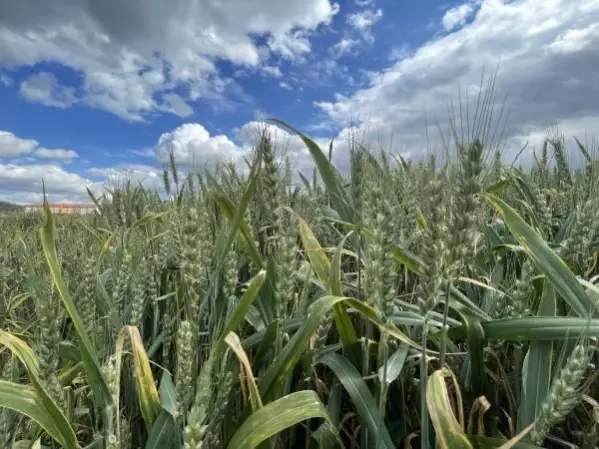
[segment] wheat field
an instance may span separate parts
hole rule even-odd
[[[328,152],[301,133],[317,169],[295,181],[291,165],[275,150],[268,132],[261,136],[246,171],[224,164],[213,170],[181,174],[174,159],[163,175],[168,198],[129,182],[98,198],[89,193],[98,210],[85,216],[51,214],[48,203],[44,213],[9,211],[0,214],[0,448],[183,448],[187,449],[318,448],[377,449],[408,448],[596,448],[599,444],[599,414],[596,349],[598,336],[599,162],[590,146],[580,142],[568,149],[562,136],[550,134],[531,165],[520,167],[503,160],[498,146],[492,145],[488,126],[452,135],[455,154],[442,164],[433,157],[417,162],[350,144],[350,170],[345,175],[331,164]],[[568,152],[579,152],[585,164],[570,165]]]

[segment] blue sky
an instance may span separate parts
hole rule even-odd
[[[595,132],[599,110],[598,80],[599,8],[598,0],[476,0],[465,2],[426,0],[306,0],[302,3],[273,0],[175,0],[83,1],[55,0],[41,6],[37,0],[22,0],[0,4],[0,156],[0,201],[39,202],[42,176],[53,201],[86,201],[84,185],[98,192],[113,181],[128,176],[158,189],[161,167],[167,153],[173,149],[183,168],[224,160],[240,161],[249,150],[261,117],[272,116],[286,120],[324,144],[332,137],[339,138],[334,160],[342,167],[347,162],[347,135],[358,135],[370,143],[417,158],[424,154],[425,118],[447,125],[447,104],[457,98],[458,89],[475,93],[483,69],[498,73],[498,93],[507,95],[508,119],[504,138],[513,149],[527,141],[536,144],[555,121],[566,135],[589,136]],[[299,140],[279,130],[276,134],[299,170],[311,170],[310,161]]]

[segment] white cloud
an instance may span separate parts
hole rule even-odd
[[[445,132],[449,125],[448,105],[452,102],[459,120],[458,93],[459,88],[464,107],[469,104],[471,121],[482,69],[494,71],[498,66],[494,123],[499,120],[500,109],[507,94],[503,119],[508,119],[503,135],[508,140],[518,136],[527,136],[555,122],[571,123],[581,119],[590,124],[587,133],[599,132],[599,87],[595,74],[599,68],[596,49],[599,45],[599,2],[595,0],[520,0],[516,1],[484,0],[468,26],[432,39],[371,77],[369,85],[350,95],[334,95],[331,100],[318,102],[319,107],[341,126],[351,117],[368,126],[373,133],[393,142],[393,151],[403,151],[407,148],[422,148],[427,138],[425,124],[428,120],[430,139],[437,135],[438,126]]]
[[[450,31],[458,27],[463,26],[474,11],[474,5],[470,3],[465,3],[450,9],[446,11],[441,21],[443,26],[446,31]]]
[[[388,57],[389,61],[394,63],[411,55],[411,50],[409,46],[404,44],[393,48],[391,50]]]
[[[13,80],[7,75],[3,73],[0,73],[0,84],[1,82],[4,86],[8,87],[12,86]]]
[[[283,76],[281,70],[276,66],[264,66],[261,71],[267,75],[277,78],[279,78]]]
[[[15,159],[23,156],[27,156],[28,160],[43,159],[52,159],[61,161],[67,163],[78,157],[78,155],[74,150],[60,149],[51,149],[40,147],[38,141],[31,139],[21,138],[8,131],[0,131],[0,160],[5,159]]]
[[[122,186],[125,181],[129,181],[134,184],[140,183],[146,188],[163,192],[162,171],[154,167],[146,165],[123,164],[112,167],[94,167],[87,170],[87,176],[69,170],[62,166],[50,163],[10,164],[0,164],[0,200],[20,204],[42,203],[44,188],[48,199],[52,203],[88,203],[92,202],[85,188],[89,188],[96,196],[104,195],[109,187]]]
[[[302,139],[297,135],[286,130],[274,124],[257,121],[250,121],[235,131],[236,138],[242,142],[242,146],[248,151],[255,147],[262,132],[266,129],[271,137],[275,151],[280,161],[285,154],[290,157],[295,177],[298,171],[306,175],[310,176],[314,168],[313,158]],[[332,162],[342,170],[346,170],[348,163],[348,135],[347,130],[342,134],[336,136],[335,141]],[[332,136],[310,135],[311,139],[320,146],[323,151],[327,152]]]
[[[9,201],[17,203],[41,203],[43,190],[44,187],[50,201],[89,201],[85,187],[87,186],[96,191],[101,190],[101,185],[93,182],[75,173],[70,172],[59,166],[51,164],[32,164],[28,165],[0,164],[0,200]]]
[[[179,95],[173,93],[169,93],[164,95],[164,99],[167,104],[168,105],[166,109],[172,112],[181,117],[186,117],[193,114],[193,108],[186,103]]]
[[[299,171],[309,176],[314,168],[312,158],[303,141],[296,135],[274,125],[256,121],[251,121],[233,131],[233,139],[223,135],[211,135],[200,123],[188,123],[161,135],[151,153],[147,150],[130,151],[157,158],[158,165],[150,165],[125,163],[107,167],[91,167],[81,174],[55,163],[25,162],[0,163],[0,200],[23,204],[41,202],[44,185],[50,202],[90,202],[86,187],[98,196],[106,192],[107,187],[121,186],[127,181],[163,193],[162,166],[169,164],[169,152],[173,151],[182,177],[191,170],[204,167],[213,168],[217,163],[233,162],[240,171],[248,171],[244,158],[250,158],[263,129],[269,130],[278,161],[286,154],[291,158],[295,177]],[[58,149],[50,150],[40,146],[36,140],[19,139],[10,132],[0,132],[0,150],[4,156],[13,158],[24,155],[35,158],[46,158],[61,161],[79,157],[74,151]],[[333,162],[342,168],[347,160],[347,143],[341,136],[334,145]],[[330,141],[329,137],[311,136],[326,152]]]
[[[564,53],[574,53],[582,51],[588,46],[599,41],[599,23],[594,23],[582,29],[570,29],[566,31],[552,42],[549,46],[553,51]]]
[[[5,158],[12,158],[29,154],[39,146],[38,141],[31,139],[23,139],[16,136],[12,133],[7,131],[0,131],[0,159]]]
[[[347,22],[350,26],[344,33],[343,38],[332,47],[332,54],[337,58],[349,53],[356,53],[358,49],[366,44],[371,44],[375,41],[372,32],[372,28],[383,16],[383,12],[380,8],[376,10],[370,9],[363,10],[346,15]]]
[[[47,106],[52,106],[61,108],[65,108],[73,105],[76,101],[75,89],[70,87],[62,86],[53,74],[48,72],[41,72],[32,75],[20,84],[20,92],[23,97],[30,101],[37,102]]]
[[[286,82],[283,81],[279,83],[279,87],[286,90],[292,90],[293,88]]]
[[[88,173],[93,176],[97,176],[103,178],[103,183],[106,187],[117,186],[122,186],[124,182],[130,181],[134,186],[140,184],[145,188],[155,190],[161,192],[163,188],[162,170],[159,170],[151,166],[139,164],[123,164],[118,166],[101,168],[95,167],[89,169]]]
[[[56,0],[42,5],[36,0],[3,3],[0,18],[0,68],[17,68],[47,62],[57,63],[74,70],[82,83],[78,92],[78,102],[138,121],[160,108],[159,98],[179,87],[187,88],[191,99],[202,98],[218,103],[233,82],[217,70],[214,62],[219,59],[227,60],[236,66],[256,66],[274,53],[289,59],[297,59],[311,50],[310,37],[314,30],[329,23],[340,7],[329,0],[307,0],[303,2],[283,2],[276,0],[238,1],[233,5],[204,0],[181,0],[176,3],[135,0],[124,2],[118,0],[73,2],[69,0]],[[267,46],[260,46],[254,36],[266,37]],[[47,101],[48,96],[38,95],[41,101]]]
[[[70,162],[74,159],[79,157],[77,153],[72,150],[60,149],[56,149],[38,148],[33,154],[35,158],[46,159],[51,159],[58,160],[66,162]]]
[[[376,10],[366,10],[354,13],[348,15],[347,20],[351,27],[364,32],[370,29],[374,25],[383,17],[383,12],[381,8]]]
[[[122,186],[125,181],[130,181],[134,184],[140,183],[146,188],[163,191],[162,177],[162,171],[152,166],[144,165],[124,164],[112,167],[94,167],[87,170],[87,176],[69,170],[62,166],[50,163],[12,164],[0,164],[0,200],[20,204],[42,203],[44,188],[48,199],[52,203],[88,203],[92,202],[85,188],[89,188],[96,196],[104,195],[109,187]]]
[[[351,38],[342,38],[338,43],[334,45],[334,51],[338,56],[342,56],[346,54],[351,52],[354,48],[360,45],[360,40]]]
[[[146,147],[148,148],[137,149],[133,149],[126,151],[129,153],[148,158],[149,157],[154,157],[155,155],[154,148],[150,147]]]
[[[305,30],[296,30],[277,39],[272,37],[268,41],[268,46],[273,52],[278,53],[284,58],[288,60],[291,60],[300,58],[311,51],[311,47],[309,35]]]
[[[241,160],[244,154],[244,150],[240,148],[225,135],[220,135],[210,136],[210,134],[200,123],[188,123],[181,126],[172,131],[164,133],[161,135],[155,148],[155,154],[157,159],[163,163],[167,163],[169,159],[169,155],[172,150],[175,157],[176,161],[184,166],[190,166],[201,167],[205,165],[211,166],[220,161],[224,162]]]

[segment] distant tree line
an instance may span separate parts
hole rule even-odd
[[[3,201],[0,201],[0,212],[5,211],[12,211],[21,209],[21,206],[11,203]]]

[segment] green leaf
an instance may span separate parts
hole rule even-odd
[[[239,231],[248,249],[253,262],[258,267],[263,267],[264,263],[257,248],[253,237],[251,228],[245,219],[240,224]],[[213,197],[224,215],[229,221],[233,222],[235,217],[235,208],[231,201],[223,195],[214,192]]]
[[[330,393],[328,398],[327,407],[327,412],[334,426],[339,427],[341,420],[342,412],[343,386],[335,381],[330,390]]]
[[[599,319],[588,319],[573,317],[559,317],[538,316],[509,319],[504,319],[481,323],[487,340],[533,341],[554,340],[575,340],[584,336],[591,337],[599,337]],[[465,327],[461,326],[457,328],[451,328],[447,334],[453,339],[463,339],[466,335]]]
[[[298,174],[300,178],[300,179],[303,183],[308,193],[308,194],[312,194],[312,187],[309,180],[300,172],[298,170]]]
[[[266,327],[264,321],[261,314],[255,305],[253,305],[248,308],[247,312],[244,317],[244,320],[258,331],[261,331],[267,328]]]
[[[553,360],[553,341],[549,340],[543,341],[532,341],[527,354],[525,358],[522,373],[522,396],[519,407],[517,429],[519,431],[535,421],[539,415],[540,409],[548,394],[551,384],[551,371]],[[549,282],[545,281],[541,301],[538,312],[538,316],[544,316],[555,317],[556,313],[556,305],[555,290]]]
[[[257,171],[258,169],[256,164],[251,171],[248,185],[231,221],[231,229],[225,243],[219,249],[217,255],[217,261],[215,273],[219,273],[222,267],[225,262],[225,258],[237,234],[245,221],[245,214],[248,207],[254,194],[259,177]],[[262,263],[258,266],[263,267]]]
[[[149,433],[147,443],[146,441],[145,449],[167,449],[172,447],[175,442],[176,430],[176,423],[174,417],[166,409],[162,409],[154,423]]]
[[[105,445],[104,444],[104,438],[100,436],[98,436],[94,438],[94,439],[91,443],[84,447],[84,449],[104,449]]]
[[[319,426],[318,429],[310,434],[312,438],[318,445],[319,449],[337,449],[343,447],[336,430],[332,423],[328,422],[325,422]]]
[[[468,435],[469,440],[472,445],[473,449],[492,449],[501,448],[506,442],[506,440],[499,439],[482,436],[478,436]],[[523,442],[518,442],[512,447],[515,449],[543,449],[542,447],[527,443]]]
[[[260,381],[259,386],[262,398],[267,401],[273,398],[280,387],[285,381],[298,361],[302,356],[309,341],[325,314],[335,305],[344,303],[353,308],[370,321],[375,324],[383,331],[395,338],[408,344],[416,349],[422,348],[407,337],[394,326],[383,321],[376,310],[364,303],[353,298],[330,296],[325,296],[317,300],[309,307],[307,316],[303,318],[303,324],[271,364]]]
[[[71,435],[66,438],[62,428],[64,424],[59,422],[67,419],[63,417],[57,419],[57,416],[46,408],[45,402],[41,395],[32,387],[1,380],[0,381],[0,408],[5,408],[13,410],[30,418],[38,424],[53,438],[64,447],[70,449],[75,449],[80,447],[77,442],[74,432],[69,427]]]
[[[498,181],[487,187],[485,191],[488,193],[497,194],[501,193],[504,189],[508,186],[509,182],[507,178],[503,178]]]
[[[82,361],[84,365],[90,387],[98,404],[101,408],[112,405],[112,399],[108,385],[101,371],[101,368],[91,342],[60,272],[55,243],[54,234],[53,219],[47,199],[44,197],[43,205],[46,221],[44,225],[40,230],[40,235],[44,254],[54,282],[60,295],[62,301],[75,329],[80,348]]]
[[[485,339],[485,331],[479,319],[471,314],[467,311],[458,311],[464,323],[467,335],[469,359],[470,370],[470,385],[472,389],[472,396],[476,398],[487,395],[485,388],[488,382],[485,375],[484,353]]]
[[[76,436],[68,420],[56,403],[45,389],[39,375],[39,361],[31,348],[23,341],[11,333],[0,330],[0,344],[7,347],[23,364],[27,372],[29,378],[38,397],[44,408],[50,416],[55,426],[59,433],[60,437],[57,441],[70,448],[74,448],[78,447]]]
[[[97,198],[90,189],[87,186],[85,187],[88,195],[96,207],[99,213],[100,210],[101,212],[101,206],[98,199]]]
[[[291,327],[287,322],[281,328],[277,320],[273,320],[266,329],[255,333],[250,337],[242,342],[244,348],[249,349],[257,345],[257,348],[252,359],[254,364],[260,366],[262,363],[274,348],[278,331],[286,333],[292,330],[296,330],[300,327],[299,319],[296,326],[295,322]]]
[[[332,204],[337,211],[342,220],[351,224],[355,224],[354,212],[348,199],[345,190],[339,181],[340,175],[333,165],[329,161],[317,144],[300,132],[283,121],[276,119],[269,120],[296,134],[300,137],[310,152],[317,168],[331,198]]]
[[[265,348],[269,348],[273,345],[274,336],[276,336],[277,323],[273,320],[265,329],[255,332],[243,340],[242,345],[247,349],[259,346],[264,346]],[[291,318],[285,321],[281,329],[282,332],[291,334],[301,327],[304,322],[304,316],[293,318]]]
[[[380,382],[390,385],[398,378],[401,373],[410,349],[406,343],[401,343],[399,348],[388,359],[383,366],[380,367],[378,371],[378,375]]]
[[[586,164],[592,163],[592,159],[588,151],[576,137],[574,137],[575,140],[579,149],[585,160]]]
[[[327,413],[318,396],[314,391],[309,390],[292,393],[266,405],[249,416],[237,430],[231,439],[227,447],[231,449],[255,449],[263,442],[283,431],[303,421],[314,418],[328,419]]]
[[[460,308],[468,309],[471,313],[479,317],[484,320],[488,320],[489,316],[458,289],[454,285],[450,285],[449,289],[450,297],[450,302],[449,304],[452,309],[459,311]],[[423,262],[415,255],[402,247],[397,245],[391,252],[393,258],[400,264],[405,266],[409,270],[415,274],[419,274],[419,269]]]
[[[166,212],[162,212],[160,213],[149,213],[145,215],[141,218],[137,220],[136,221],[132,226],[132,229],[136,229],[135,228],[144,226],[151,222],[155,220],[159,220],[168,213]]]
[[[314,271],[321,282],[328,289],[329,293],[331,289],[331,266],[330,262],[316,238],[307,224],[302,218],[298,218],[301,239],[307,256]]]
[[[176,392],[174,384],[171,375],[167,371],[163,371],[160,384],[159,391],[159,395],[161,403],[163,408],[171,414],[174,415],[177,413],[177,407]]]
[[[334,256],[335,272],[333,275],[333,268],[323,249],[313,233],[307,224],[303,219],[299,218],[300,235],[305,250],[311,265],[318,278],[327,289],[330,294],[336,296],[341,296],[340,265],[341,253],[345,239],[345,237],[338,247]],[[347,347],[357,342],[356,332],[350,319],[342,305],[336,304],[333,308],[333,313],[335,324],[343,344]]]
[[[83,371],[84,367],[82,362],[78,362],[69,368],[58,375],[58,379],[59,383],[63,386],[67,386]]]
[[[400,264],[405,265],[408,269],[414,273],[418,273],[420,265],[423,263],[418,257],[406,249],[398,245],[390,251],[394,259]]]
[[[216,344],[219,351],[224,343],[226,336],[232,331],[236,331],[237,327],[244,321],[245,317],[253,303],[253,302],[258,295],[266,279],[266,270],[260,270],[256,276],[251,280],[247,289],[239,301],[223,330],[221,336]]]
[[[486,199],[498,209],[502,216],[504,221],[514,236],[525,249],[537,267],[549,280],[578,316],[585,317],[594,312],[594,306],[573,273],[558,255],[552,250],[538,233],[519,216],[517,212],[502,200],[490,194],[485,194]]]
[[[380,447],[384,449],[394,449],[395,447],[385,423],[379,412],[378,407],[373,397],[366,384],[357,370],[346,358],[334,353],[328,353],[316,361],[319,363],[326,364],[335,374],[350,396],[360,416],[362,422],[368,430],[368,434],[371,439],[370,447],[377,448],[377,442],[381,442]]]

